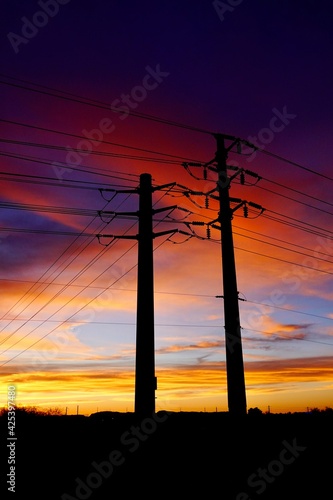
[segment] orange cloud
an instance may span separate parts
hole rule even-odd
[[[101,360],[95,359],[91,363],[82,363],[80,370],[75,363],[66,365],[66,372],[55,365],[49,366],[47,371],[25,371],[25,366],[3,367],[1,372],[2,386],[4,390],[7,383],[16,384],[19,395],[25,395],[22,399],[27,404],[45,404],[45,400],[56,405],[61,401],[65,402],[69,397],[73,400],[82,402],[90,400],[95,402],[108,401],[109,409],[119,409],[124,412],[124,405],[132,405],[134,394],[134,368],[112,368],[107,366],[101,367]],[[300,394],[304,392],[303,405],[307,405],[313,394],[320,389],[324,393],[332,386],[333,364],[333,356],[285,359],[272,359],[265,361],[246,361],[245,366],[245,373],[247,392],[251,401],[256,397],[260,398],[265,394],[281,394],[280,400],[274,398],[281,403],[289,399],[292,405],[291,393],[297,393],[300,402]],[[160,368],[155,371],[158,378],[157,404],[171,410],[180,406],[184,409],[202,408],[206,401],[213,405],[221,405],[221,399],[226,397],[226,382],[225,363],[205,360],[195,365],[182,365]],[[327,407],[331,404],[327,399]],[[311,392],[312,385],[315,392]]]
[[[222,347],[225,343],[221,341],[212,342],[204,341],[195,344],[181,345],[173,345],[166,347],[159,348],[156,352],[157,354],[161,354],[186,351],[201,349],[209,349]]]

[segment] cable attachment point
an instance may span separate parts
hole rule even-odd
[[[116,216],[116,214],[115,212],[105,211],[98,211],[98,214],[100,218],[103,223],[108,224],[113,221]]]
[[[117,191],[114,189],[97,188],[100,193],[103,199],[108,202],[111,202],[117,194]],[[109,198],[105,197],[104,194],[106,192],[110,192],[114,194]]]
[[[98,240],[99,244],[101,244],[103,246],[107,247],[116,239],[112,236],[106,236],[101,234],[97,234],[96,236]],[[101,239],[103,238],[108,238],[111,240],[107,243],[102,243]]]

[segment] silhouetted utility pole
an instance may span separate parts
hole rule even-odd
[[[237,145],[237,152],[241,154],[241,147],[242,143],[254,148],[249,142],[229,135],[214,134],[217,145],[217,149],[214,159],[206,163],[182,163],[186,170],[198,180],[203,180],[191,174],[190,167],[204,167],[203,181],[207,179],[207,169],[218,174],[217,187],[207,192],[193,192],[192,194],[205,196],[206,200],[205,208],[209,207],[209,197],[219,201],[219,211],[217,219],[210,222],[192,221],[187,225],[200,226],[207,226],[207,238],[210,239],[211,228],[220,230],[221,234],[222,262],[223,288],[223,295],[215,297],[224,299],[225,334],[226,346],[226,361],[228,404],[229,413],[235,416],[241,416],[247,413],[245,382],[241,335],[240,320],[238,301],[240,300],[238,296],[232,227],[232,218],[235,211],[242,207],[244,212],[244,217],[248,217],[249,206],[263,213],[264,208],[255,203],[237,198],[229,198],[230,181],[239,175],[241,184],[245,184],[245,174],[255,178],[257,182],[262,178],[250,170],[227,165],[228,152]],[[227,172],[229,168],[237,171],[229,177]],[[231,145],[226,148],[225,139],[231,141]],[[233,208],[230,207],[230,202],[238,204]],[[217,190],[218,196],[214,194]]]
[[[157,378],[155,374],[154,319],[154,278],[153,255],[153,241],[157,236],[179,233],[189,236],[187,232],[177,229],[162,231],[157,233],[153,233],[153,214],[178,209],[176,205],[153,210],[152,201],[152,192],[174,186],[175,182],[153,188],[151,174],[144,173],[140,175],[139,199],[139,212],[138,257],[137,302],[136,358],[135,395],[135,413],[141,416],[150,415],[155,412],[155,391],[157,387]]]
[[[177,205],[153,210],[152,201],[152,195],[154,191],[175,186],[176,182],[152,188],[152,178],[149,173],[140,174],[140,184],[137,190],[120,190],[116,192],[139,194],[139,212],[101,212],[101,214],[124,215],[133,215],[139,218],[139,232],[136,236],[124,235],[120,236],[110,235],[96,235],[100,238],[138,239],[137,304],[136,345],[135,388],[135,413],[141,417],[152,415],[155,411],[155,391],[157,387],[157,379],[155,375],[154,308],[154,277],[153,254],[153,241],[156,237],[169,234],[181,233],[189,236],[193,235],[178,229],[162,231],[157,233],[153,233],[153,214],[177,209]]]
[[[140,177],[139,198],[139,219],[138,252],[137,295],[136,356],[135,389],[135,413],[142,414],[146,413],[151,415],[155,410],[155,392],[157,385],[155,374],[154,320],[154,280],[153,257],[153,223],[152,194],[152,182],[150,174],[142,174]]]
[[[225,329],[226,353],[226,362],[228,397],[228,405],[229,411],[232,415],[239,416],[246,415],[247,409],[241,333],[237,283],[232,230],[232,213],[229,195],[230,180],[227,173],[227,163],[228,149],[225,147],[224,136],[220,134],[216,134],[217,149],[216,156],[218,179],[218,186],[220,210],[218,219],[221,228],[222,264]]]

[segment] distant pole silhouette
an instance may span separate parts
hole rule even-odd
[[[246,415],[247,411],[245,383],[242,346],[236,272],[232,228],[232,213],[230,205],[229,191],[230,181],[227,174],[227,162],[228,151],[225,146],[224,136],[220,134],[216,134],[217,150],[216,155],[218,178],[218,186],[220,209],[218,220],[221,226],[222,263],[225,330],[226,352],[226,363],[229,413],[235,416],[239,416]]]
[[[153,215],[152,202],[152,179],[150,174],[140,174],[139,198],[139,219],[138,252],[137,295],[137,319],[136,342],[136,362],[135,385],[135,413],[142,415],[147,414],[151,414],[155,412],[155,394],[156,386],[155,369],[154,324],[154,280],[153,257],[153,224],[152,219]]]

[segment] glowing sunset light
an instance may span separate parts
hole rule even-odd
[[[217,174],[213,169],[216,146],[214,134],[228,134],[241,140],[229,152],[228,161],[233,215],[232,219],[248,407],[275,408],[277,412],[306,411],[306,407],[333,407],[333,328],[332,297],[333,255],[332,153],[328,145],[332,134],[332,102],[328,61],[331,56],[332,31],[323,5],[311,9],[285,2],[251,6],[243,2],[221,22],[211,2],[139,2],[126,11],[126,4],[70,2],[32,38],[14,49],[9,37],[1,51],[3,58],[2,142],[0,256],[0,356],[1,396],[9,383],[17,385],[18,404],[44,407],[77,408],[86,415],[99,410],[133,411],[134,400],[137,287],[139,183],[141,173],[152,174],[155,233],[163,232],[154,242],[156,408],[174,411],[227,411],[226,352],[224,325],[221,246],[218,224]],[[32,20],[37,5],[29,0],[23,5],[7,5],[4,20],[6,32],[20,32],[22,15]]]

